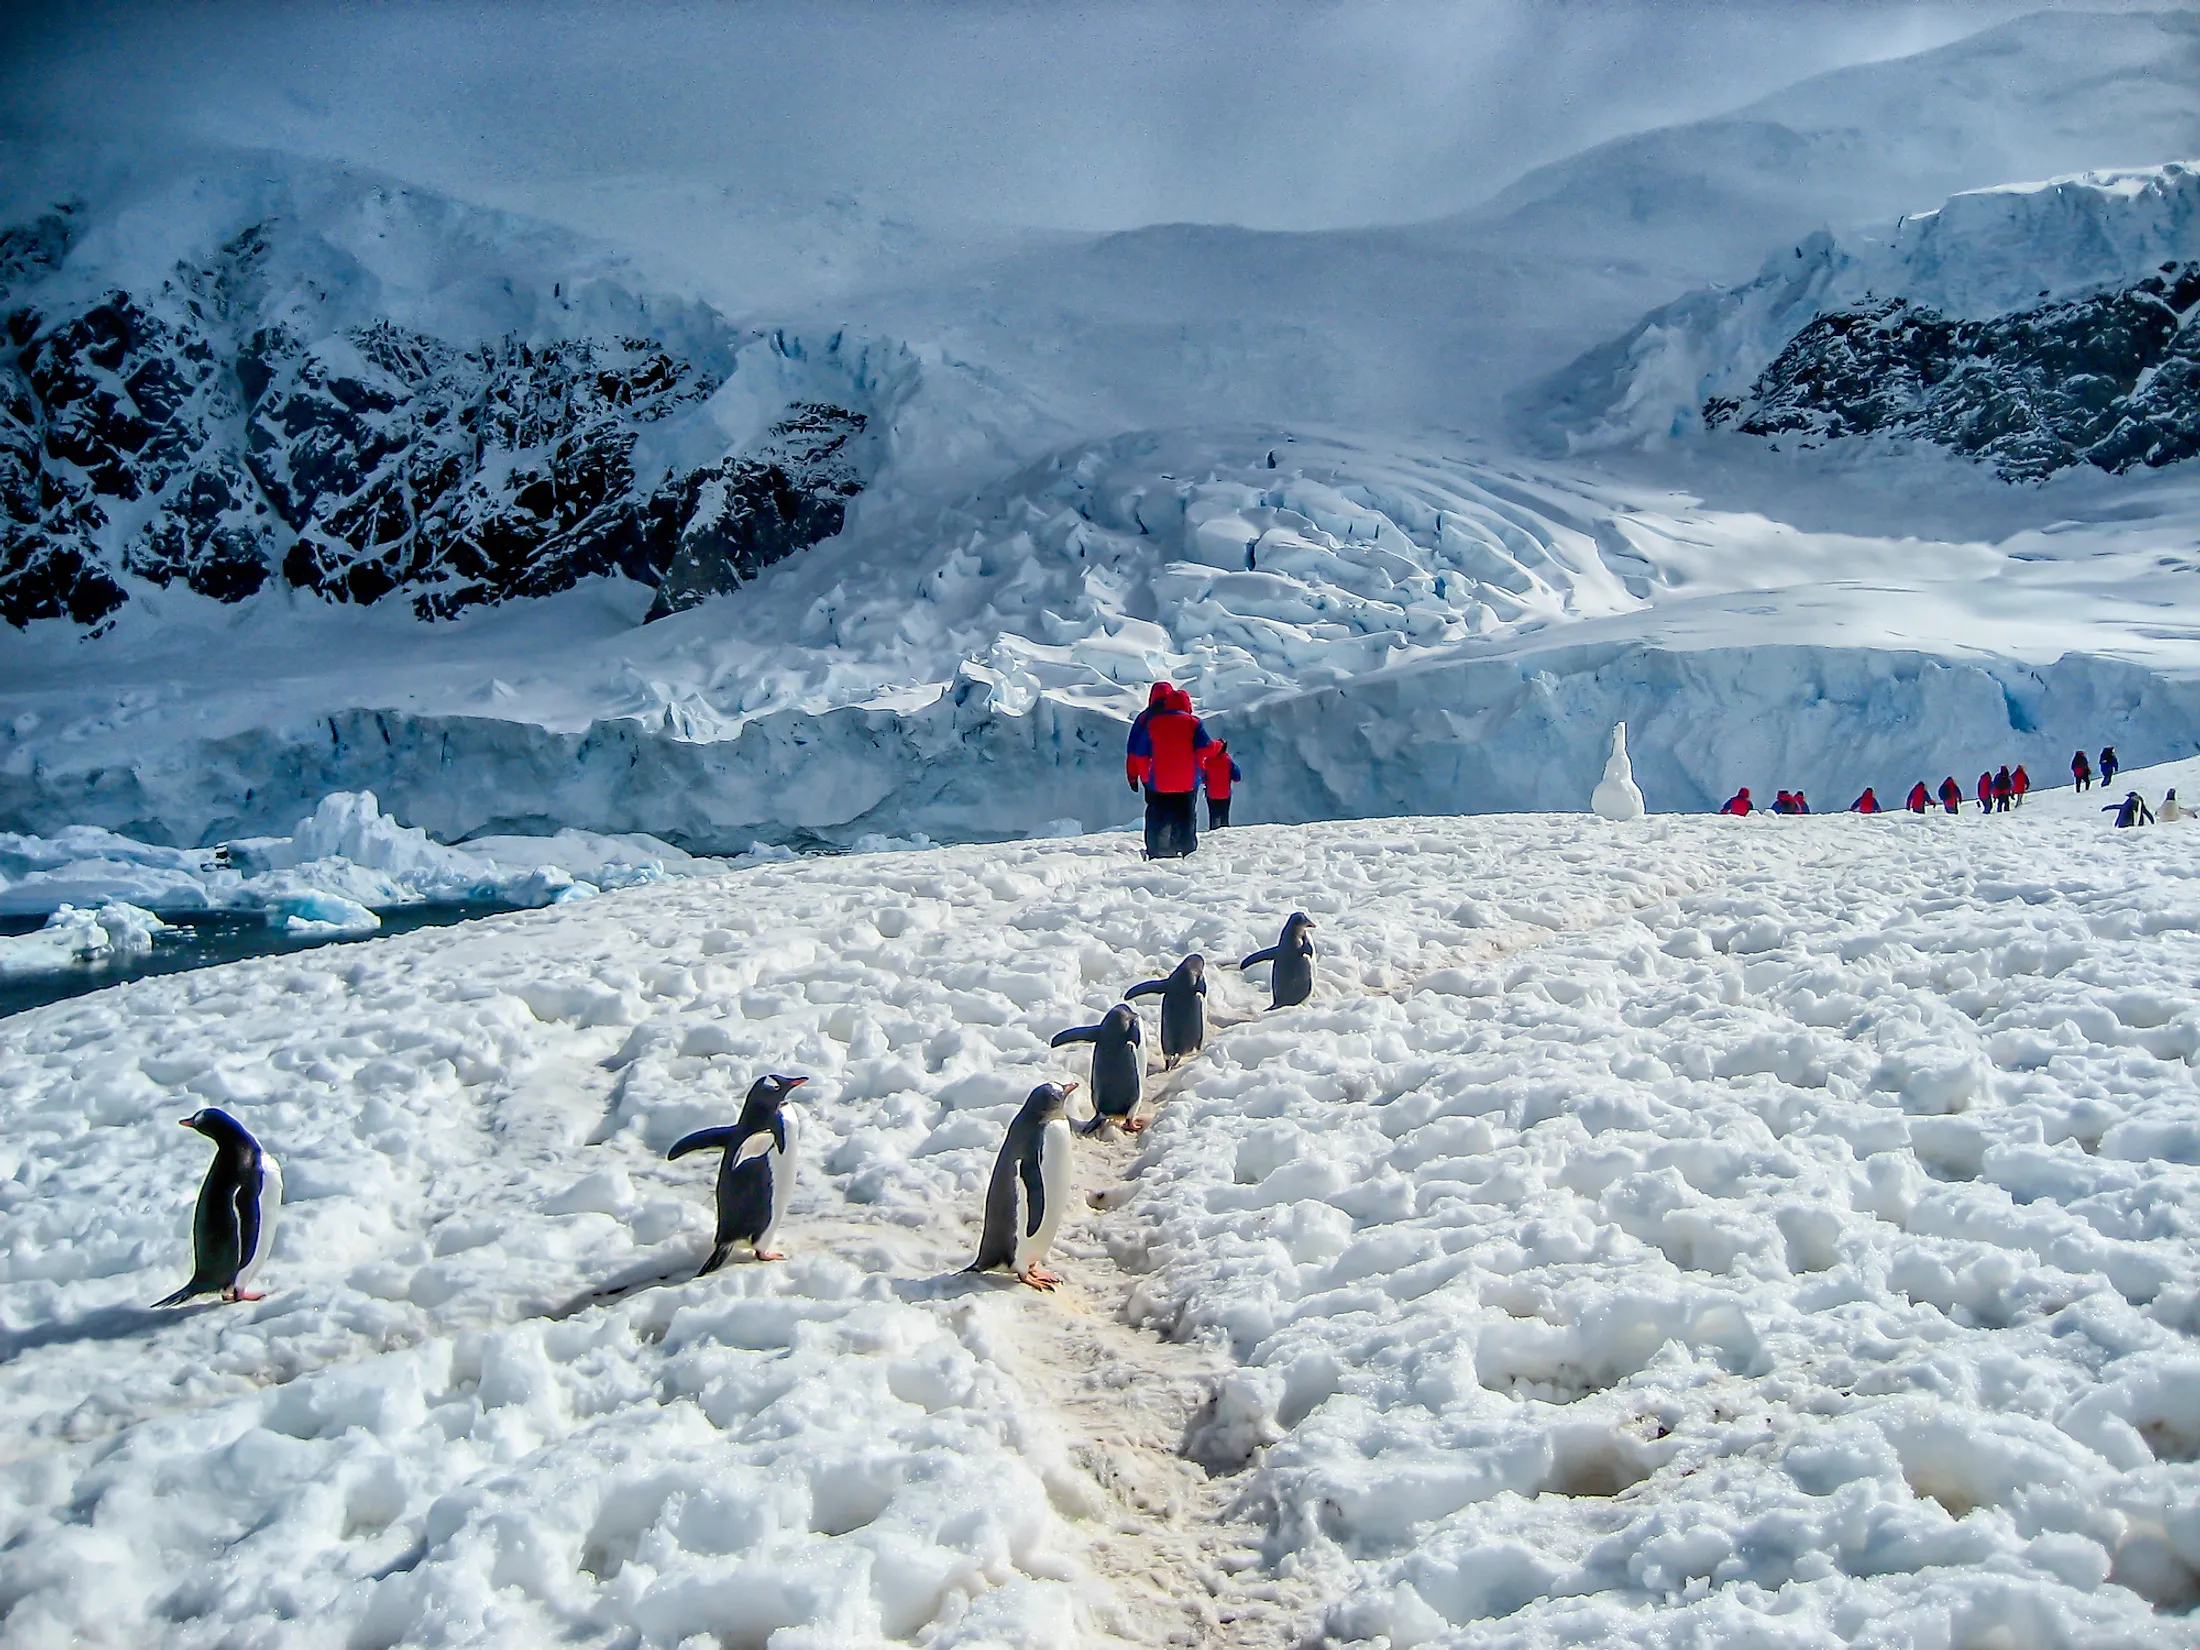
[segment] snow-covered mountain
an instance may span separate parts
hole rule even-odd
[[[1652,807],[1698,807],[1750,779],[1836,793],[2022,745],[2033,760],[2106,737],[2162,757],[2188,749],[2192,643],[2159,619],[2199,510],[2183,324],[2194,174],[2173,164],[2015,190],[2016,168],[2155,161],[2200,149],[2186,64],[2200,44],[2189,15],[2047,16],[1805,84],[1730,117],[1621,140],[1534,175],[1474,212],[1426,224],[1297,235],[1179,224],[1108,235],[998,236],[970,256],[919,247],[901,227],[802,300],[743,263],[675,292],[615,249],[343,167],[254,153],[134,161],[62,205],[24,213],[8,244],[0,614],[0,821],[43,832],[87,822],[170,843],[286,828],[329,792],[370,790],[442,837],[567,825],[652,832],[697,850],[897,832],[984,837],[1121,817],[1120,726],[1157,674],[1186,682],[1258,774],[1239,810],[1257,818],[1582,804],[1611,722],[1625,717]],[[1641,450],[1705,409],[1783,444],[1780,467],[1719,471]],[[1849,428],[1908,431],[2055,482],[2020,499],[1983,468],[1873,449],[1860,487],[1840,451],[1794,452]],[[1514,454],[1507,398],[1573,359],[1534,405],[1567,452]],[[1977,414],[2015,399],[2042,414],[2013,435]],[[835,208],[832,245],[869,232]],[[799,244],[776,214],[756,245]]]
[[[1704,289],[1654,312],[1623,337],[1590,352],[1530,395],[1530,422],[1572,452],[1662,441],[1727,426],[1804,445],[1873,432],[1924,439],[1992,460],[2004,476],[2034,478],[2080,462],[2110,470],[2178,462],[2200,446],[2200,337],[2190,324],[2200,303],[2200,165],[2174,162],[2154,168],[2090,174],[1958,194],[1937,210],[1903,218],[1887,232],[1838,238],[1824,231],[1769,259],[1756,279],[1732,290]]]
[[[0,299],[12,348],[0,362],[0,508],[9,548],[0,576],[0,618],[101,624],[138,588],[178,585],[221,603],[245,600],[272,580],[339,602],[404,599],[421,618],[445,617],[472,605],[551,594],[613,571],[659,589],[670,612],[834,531],[878,460],[865,431],[880,401],[836,356],[799,366],[800,343],[741,332],[703,307],[636,295],[580,253],[400,186],[279,169],[271,186],[234,167],[229,198],[198,184],[199,231],[163,269],[121,256],[138,215],[173,206],[174,187],[104,214],[70,203],[0,235]]]

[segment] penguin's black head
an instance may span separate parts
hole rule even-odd
[[[1140,1024],[1135,1010],[1127,1003],[1119,1003],[1107,1012],[1103,1022],[1103,1031],[1119,1038],[1138,1040],[1140,1033]]]
[[[760,1078],[753,1084],[748,1096],[749,1101],[769,1101],[775,1104],[785,1100],[795,1088],[807,1082],[807,1077],[772,1074]]]
[[[1032,1090],[1025,1103],[1026,1109],[1049,1119],[1065,1114],[1069,1099],[1076,1091],[1079,1085],[1075,1081],[1063,1083],[1041,1083]]]
[[[249,1146],[254,1144],[252,1137],[234,1117],[220,1108],[205,1108],[180,1121],[178,1125],[195,1130],[221,1146]]]
[[[1313,921],[1305,912],[1299,911],[1291,914],[1285,925],[1285,934],[1311,930],[1316,926]]]
[[[1185,957],[1179,966],[1179,973],[1194,982],[1203,980],[1205,972],[1205,960],[1202,954],[1194,953]]]

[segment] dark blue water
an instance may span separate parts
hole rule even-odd
[[[302,937],[268,924],[260,913],[198,912],[167,915],[168,930],[156,934],[151,954],[126,958],[110,965],[0,980],[0,1017],[84,994],[131,979],[189,971],[244,958],[359,943],[425,928],[445,926],[515,908],[497,903],[429,903],[380,912],[382,928],[375,934],[344,938]],[[46,919],[35,916],[0,916],[0,934],[15,936],[37,931]]]

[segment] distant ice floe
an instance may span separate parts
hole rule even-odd
[[[0,832],[0,914],[52,913],[44,929],[0,943],[0,976],[103,965],[151,950],[152,935],[166,926],[154,912],[261,911],[270,925],[300,936],[355,936],[379,929],[377,912],[423,903],[543,906],[686,874],[699,862],[656,837],[564,830],[547,837],[495,836],[461,848],[442,845],[382,812],[373,792],[339,792],[326,797],[288,836],[243,839],[216,847],[183,849],[147,844],[98,827],[74,826],[48,837]]]

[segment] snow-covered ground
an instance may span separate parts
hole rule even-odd
[[[0,1027],[0,1602],[10,1643],[327,1644],[869,1644],[1292,1643],[1303,1630],[1395,1645],[2186,1645],[2200,1586],[2200,1181],[2195,828],[2116,832],[2045,794],[2009,819],[1408,819],[1227,832],[1188,863],[1143,864],[1122,835],[766,865],[391,940],[123,986]],[[1083,1076],[1045,1046],[1193,948],[1227,960],[1267,943],[1293,908],[1319,923],[1321,986],[1305,1007],[1265,1014],[1259,977],[1218,972],[1209,1049],[1164,1081],[1159,1121],[1137,1148],[1085,1143],[1062,1294],[964,1278],[982,1182],[1013,1106],[1040,1076]],[[805,1074],[806,1160],[785,1262],[689,1280],[709,1230],[709,1173],[660,1155],[769,1068]],[[229,1106],[282,1158],[291,1197],[261,1305],[146,1311],[177,1279],[202,1153],[172,1120],[208,1102]]]

